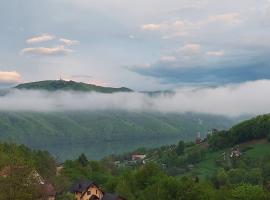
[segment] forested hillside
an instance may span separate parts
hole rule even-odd
[[[227,148],[220,147],[220,150],[213,150],[210,142],[211,138],[225,132],[215,131],[199,143],[179,141],[178,145],[170,145],[152,149],[139,148],[135,151],[121,155],[114,155],[108,156],[101,160],[97,161],[90,160],[85,154],[80,155],[78,159],[65,161],[63,165],[59,166],[56,174],[56,163],[52,157],[46,152],[36,151],[31,150],[24,146],[19,146],[11,144],[0,144],[0,169],[4,170],[7,166],[12,167],[13,171],[7,176],[0,176],[0,199],[37,199],[37,195],[43,195],[42,191],[36,189],[37,184],[19,184],[29,181],[29,172],[35,170],[47,180],[51,182],[56,191],[56,197],[60,200],[72,200],[75,196],[69,192],[71,185],[79,180],[94,180],[104,191],[118,194],[129,200],[148,200],[153,199],[162,200],[167,198],[172,199],[201,200],[268,200],[270,196],[270,154],[269,152],[270,146],[265,134],[260,135],[260,141],[255,134],[267,129],[270,123],[266,119],[270,116],[266,115],[246,121],[235,126],[226,133],[229,134],[233,130],[239,130],[233,133],[236,138],[242,138],[245,132],[249,132],[253,130],[252,134],[254,137],[248,139],[244,138],[245,143],[231,143],[231,147]],[[131,156],[135,154],[145,155],[143,159],[133,160]],[[10,187],[10,185],[16,185],[16,187]]]
[[[138,199],[143,200],[158,199],[156,200],[171,199],[202,200],[270,200],[270,143],[266,140],[268,127],[270,126],[269,115],[264,115],[238,124],[228,131],[213,131],[208,138],[196,143],[179,141],[178,145],[170,145],[152,149],[139,148],[135,151],[121,155],[113,155],[105,158],[99,162],[88,161],[85,155],[81,155],[77,160],[65,162],[61,177],[67,177],[72,182],[78,180],[78,177],[83,177],[87,179],[94,179],[108,191],[117,193],[130,200]],[[216,137],[221,134],[225,134],[228,138],[227,148],[221,147],[217,150],[214,150],[212,144],[207,142],[212,141],[212,137]],[[134,160],[132,155],[143,155],[142,159]],[[235,139],[236,138],[240,139],[238,143]],[[231,137],[232,132],[234,137]]]
[[[231,129],[223,131],[218,131],[213,133],[209,139],[209,143],[211,148],[214,149],[220,149],[228,147],[244,142],[252,140],[260,139],[268,137],[270,138],[270,114],[265,114],[267,115],[261,115],[233,126]]]
[[[224,117],[207,115],[193,114],[171,114],[135,112],[114,111],[108,112],[103,111],[95,112],[60,112],[48,113],[26,112],[0,112],[0,139],[6,141],[10,141],[27,144],[27,145],[38,144],[47,142],[51,144],[59,144],[82,143],[88,140],[103,141],[149,139],[175,137],[180,137],[185,140],[191,139],[193,140],[198,131],[205,135],[210,128],[218,128],[220,129],[227,128],[233,124],[233,120]]]

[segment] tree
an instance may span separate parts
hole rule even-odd
[[[183,154],[184,152],[185,147],[185,143],[183,141],[179,141],[179,142],[176,148],[176,152],[178,156]]]
[[[88,163],[88,160],[84,153],[83,153],[79,156],[78,161],[81,165],[81,166],[86,167]]]
[[[235,169],[230,169],[232,170],[228,171],[228,175],[230,183],[233,184],[237,184],[244,183],[246,178],[246,174],[247,174],[245,169],[239,168]]]
[[[37,185],[36,180],[31,180],[33,179],[29,177],[33,169],[30,168],[26,166],[12,165],[10,165],[6,177],[0,177],[0,200],[26,200],[24,199],[31,200],[36,200],[41,193],[38,188]]]
[[[220,169],[217,173],[217,179],[219,186],[220,188],[220,186],[224,186],[228,184],[229,183],[228,176],[225,170],[224,169]]]
[[[248,184],[244,184],[237,187],[231,191],[231,200],[264,200],[268,199],[267,194],[260,186],[253,186]]]

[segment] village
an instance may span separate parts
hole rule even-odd
[[[119,169],[123,168],[128,169],[134,169],[139,168],[147,163],[151,163],[152,162],[158,165],[170,175],[176,176],[191,171],[194,167],[203,157],[204,151],[207,146],[207,139],[202,139],[199,132],[193,142],[184,143],[181,141],[177,144],[151,149],[139,149],[123,155],[112,155],[113,164],[115,168]],[[77,200],[126,200],[125,198],[113,193],[107,193],[93,180],[84,180],[78,180],[74,182],[67,192]],[[52,184],[41,176],[37,170],[32,170],[30,171],[26,171],[27,175],[28,183],[37,186],[43,195],[40,200],[57,200],[57,194]],[[227,152],[223,152],[216,161],[221,163],[232,162],[232,159],[238,159],[241,155],[238,145]],[[13,173],[19,170],[23,170],[23,167],[17,166],[5,166],[0,171],[0,177],[4,178],[8,178],[13,175]],[[56,169],[56,176],[61,176],[61,174],[64,169],[64,164],[59,164]],[[86,157],[83,153],[78,160],[82,159],[81,163],[88,162]],[[215,130],[211,132],[215,135]]]

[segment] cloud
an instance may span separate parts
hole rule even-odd
[[[76,111],[81,110],[86,111],[109,110],[123,110],[133,112],[152,112],[175,113],[195,112],[200,113],[217,114],[231,116],[236,116],[246,114],[256,115],[270,112],[270,93],[265,92],[270,90],[270,80],[260,80],[256,81],[233,85],[228,85],[212,88],[190,87],[182,87],[176,90],[174,94],[162,94],[155,96],[150,96],[144,93],[117,93],[111,94],[91,93],[69,92],[65,91],[59,92],[52,92],[21,90],[13,90],[6,95],[0,97],[0,110],[25,111],[43,111],[47,112],[54,111]]]
[[[175,20],[177,21],[165,21],[159,24],[146,24],[141,26],[142,30],[146,31],[159,32],[162,34],[162,38],[164,39],[168,39],[170,38],[186,36],[188,35],[187,26],[185,22],[180,20]]]
[[[151,64],[148,68],[137,66],[128,68],[132,71],[144,76],[151,77],[155,78],[163,83],[177,84],[206,85],[216,85],[232,83],[238,83],[248,81],[252,81],[262,79],[270,79],[270,71],[269,69],[270,65],[268,61],[267,56],[262,55],[261,57],[255,56],[257,57],[251,56],[248,58],[244,57],[240,59],[237,56],[233,59],[228,59],[228,56],[218,56],[218,60],[216,56],[203,56],[206,54],[202,53],[197,56],[193,57],[189,56],[179,56],[176,61],[172,62],[164,62],[158,61]]]
[[[213,56],[220,57],[225,55],[225,52],[222,50],[218,51],[208,51],[206,54],[209,56]]]
[[[71,40],[63,38],[60,38],[59,41],[65,45],[67,46],[78,45],[80,44],[80,42],[76,40]]]
[[[0,83],[9,84],[16,83],[20,82],[21,76],[18,72],[14,71],[0,71]]]
[[[184,20],[176,19],[178,20],[174,20],[162,21],[164,22],[154,24],[154,23],[147,24],[141,25],[141,29],[145,31],[157,32],[161,33],[163,39],[173,39],[177,37],[190,36],[190,37],[196,35],[200,32],[204,30],[206,28],[210,31],[212,31],[212,26],[214,31],[215,25],[218,24],[225,27],[229,25],[234,25],[238,24],[242,22],[242,19],[240,19],[240,13],[235,12],[233,13],[227,13],[216,15],[211,15],[202,19]]]
[[[29,44],[34,44],[43,42],[50,41],[56,38],[55,37],[55,36],[48,34],[41,34],[43,35],[36,36],[29,38],[26,42]]]
[[[207,20],[203,21],[203,24],[215,23],[216,22],[228,24],[236,24],[241,22],[240,18],[240,14],[238,13],[224,13],[226,14],[215,15],[209,16]]]
[[[144,30],[149,31],[154,31],[161,30],[162,26],[162,24],[145,24],[144,26],[143,24],[141,28]]]
[[[189,55],[199,54],[201,51],[201,46],[200,44],[192,43],[191,44],[187,44],[179,49],[178,48],[178,52],[182,54]]]
[[[128,38],[132,40],[137,38],[133,35],[129,35]]]
[[[73,50],[65,48],[63,45],[59,45],[61,46],[51,47],[40,47],[26,48],[21,51],[23,55],[31,55],[48,56],[61,55],[65,55],[69,53],[73,52]]]
[[[162,56],[160,59],[160,61],[165,62],[172,62],[176,61],[177,58],[174,56]]]

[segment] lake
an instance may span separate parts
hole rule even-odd
[[[142,140],[133,140],[115,141],[91,142],[83,144],[55,145],[50,146],[50,145],[43,146],[39,146],[37,149],[41,150],[45,150],[51,153],[55,157],[57,161],[62,162],[68,159],[76,159],[83,152],[89,159],[93,160],[97,160],[101,159],[106,156],[113,154],[120,154],[132,151],[138,148],[143,147],[150,148],[162,146],[162,145],[175,144],[181,139],[179,138],[164,138],[166,139]]]

